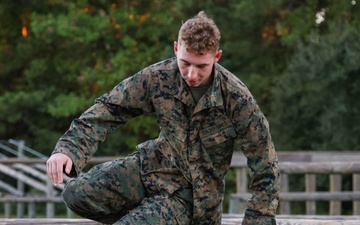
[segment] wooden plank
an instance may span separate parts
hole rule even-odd
[[[329,162],[342,161],[346,162],[355,161],[360,161],[360,151],[323,151],[319,152],[309,151],[293,151],[289,152],[283,151],[277,151],[279,162]],[[44,164],[46,163],[46,159],[36,158],[25,158],[10,157],[8,158],[0,158],[0,164],[10,164],[14,163],[33,164],[37,163]],[[235,151],[232,160],[231,167],[240,167],[247,166],[247,159],[241,151]],[[107,156],[103,157],[99,156],[96,156],[91,159],[90,164],[96,164],[105,162],[110,161],[116,159],[123,158],[123,156]]]
[[[12,209],[11,205],[12,207],[11,203],[7,202],[5,202],[4,205],[4,213],[6,218],[12,217],[11,216],[12,212],[11,207]]]
[[[24,193],[18,190],[16,190],[18,189],[0,180],[0,188],[9,192],[13,195],[20,196],[24,194]]]
[[[34,196],[17,196],[5,195],[0,198],[0,202],[11,203],[24,202],[45,202],[62,203],[63,201],[61,197],[60,196],[54,197],[48,197],[44,195]]]
[[[101,225],[103,224],[95,221],[84,219],[0,219],[0,225],[49,225]]]
[[[360,191],[360,174],[353,174],[353,191]],[[360,215],[360,201],[353,201],[353,215]]]
[[[23,172],[31,175],[44,181],[47,181],[45,180],[49,179],[46,173],[42,172],[39,171],[30,166],[18,163],[16,163],[11,166],[14,168],[23,171]]]
[[[243,168],[236,168],[236,192],[239,193],[247,193],[248,191],[248,186],[247,171],[245,167],[241,167]],[[244,213],[245,209],[246,211],[247,204],[246,202],[234,201],[231,199],[230,198],[229,207],[229,212],[232,213]]]
[[[36,206],[34,202],[30,202],[29,204],[28,202],[28,217],[31,218],[35,218],[36,216]]]
[[[350,161],[352,162],[303,162],[299,163],[291,162],[285,162],[279,163],[279,167],[281,171],[281,172],[291,174],[340,174],[359,173],[360,171],[360,162]]]
[[[345,162],[356,161],[360,161],[360,152],[359,150],[353,151],[320,151],[322,152],[316,151],[317,152],[313,151],[308,152],[311,154],[311,161],[314,162],[327,162],[340,161]]]
[[[277,155],[278,157],[279,163],[284,162],[333,162],[340,161],[347,162],[356,161],[360,161],[360,151],[320,151],[322,152],[316,151],[290,151],[292,152],[284,151],[277,151]],[[245,155],[240,151],[236,151],[234,154],[231,165],[233,167],[238,167],[247,166],[247,161]]]
[[[335,174],[330,174],[330,193],[337,192],[341,191],[341,181],[342,179],[341,175]],[[341,215],[341,201],[336,201],[336,199],[335,199],[331,201],[330,202],[330,215]]]
[[[280,203],[282,200],[291,201],[329,201],[334,200],[341,201],[345,201],[360,200],[360,192],[344,191],[342,192],[296,192],[280,193]],[[238,199],[238,200],[242,201],[246,201],[251,197],[251,193],[233,193],[235,194],[231,194],[230,198]]]
[[[299,216],[294,215],[290,217],[282,216],[277,216],[277,225],[339,225],[358,225],[360,221],[360,217],[345,217],[347,216],[339,217],[335,217]],[[101,223],[85,219],[0,219],[0,225],[62,225],[101,225]],[[230,214],[232,215],[224,214],[222,220],[222,225],[236,225],[241,224],[244,215],[236,214],[238,215]]]
[[[29,164],[44,164],[46,163],[46,159],[36,158],[22,158],[14,157],[10,157],[5,159],[4,158],[0,158],[0,164],[12,164],[16,163]],[[124,158],[123,156],[111,156],[101,157],[97,156],[99,157],[93,157],[90,161],[89,163],[92,164],[97,164],[113,160],[115,159]]]
[[[285,193],[289,192],[289,184],[288,175],[286,174],[282,174],[281,177],[280,193]],[[288,201],[281,201],[279,205],[280,213],[281,214],[289,214],[291,213],[290,208],[290,202]]]
[[[315,192],[316,190],[316,175],[314,174],[306,174],[305,177],[305,192]],[[306,201],[306,214],[309,215],[316,215],[316,201]]]
[[[8,166],[7,166],[0,164],[0,171],[7,175],[8,175],[16,179],[20,180],[25,183],[39,190],[46,192],[47,189],[46,186],[36,180],[26,176],[26,175],[13,169]]]

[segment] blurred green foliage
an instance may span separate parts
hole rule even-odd
[[[112,89],[117,83],[153,63],[173,56],[173,42],[183,21],[202,10],[215,20],[222,34],[221,48],[223,53],[220,63],[239,77],[250,89],[270,122],[273,138],[278,151],[289,150],[360,150],[359,88],[360,84],[360,2],[353,0],[334,1],[328,0],[293,1],[279,0],[208,0],[204,1],[126,0],[83,0],[69,1],[51,0],[47,1],[33,0],[2,0],[0,7],[0,139],[23,139],[28,146],[50,156],[56,142],[69,126],[71,121],[92,105],[95,98]],[[110,135],[100,147],[96,155],[124,155],[134,150],[134,146],[144,140],[156,137],[159,129],[154,114],[149,114],[135,119]],[[227,190],[233,190],[234,174],[230,171],[227,180]]]

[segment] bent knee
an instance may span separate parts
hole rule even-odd
[[[79,190],[76,184],[75,179],[72,179],[66,184],[61,194],[63,200],[67,206],[71,209],[75,207],[78,205],[79,199],[79,194],[78,196]]]

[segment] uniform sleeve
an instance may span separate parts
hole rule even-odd
[[[275,215],[279,199],[279,175],[278,160],[269,130],[269,124],[251,95],[247,95],[237,102],[237,103],[233,109],[233,119],[234,127],[237,133],[236,141],[247,158],[247,164],[250,170],[250,185],[249,187],[252,193],[252,197],[248,200],[248,204],[243,221],[242,225],[276,224],[275,219]]]
[[[113,88],[113,90],[96,99],[94,105],[87,110],[78,118],[73,120],[69,128],[56,144],[55,149],[52,153],[63,153],[67,155],[72,159],[74,166],[71,175],[76,176],[83,169],[97,149],[99,144],[104,141],[108,133],[114,130],[131,119],[144,113],[153,111],[149,98],[148,89],[149,91],[148,82],[149,73],[146,69],[123,81]]]

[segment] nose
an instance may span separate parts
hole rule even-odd
[[[196,78],[197,76],[197,71],[195,67],[193,66],[192,66],[189,68],[188,75],[189,80],[192,80]]]

